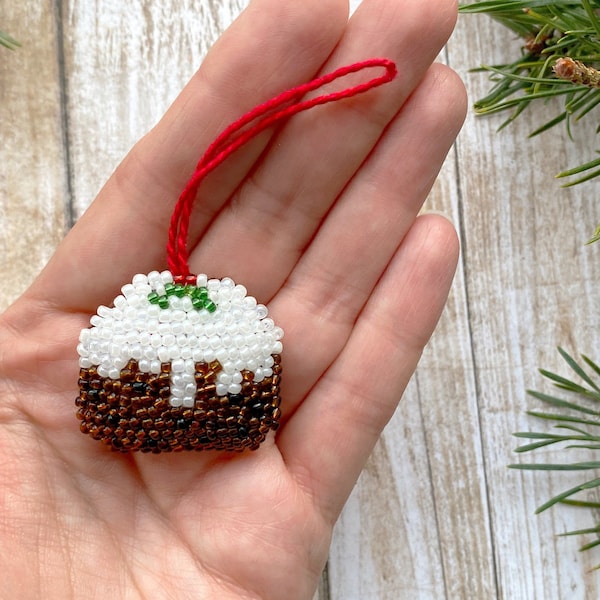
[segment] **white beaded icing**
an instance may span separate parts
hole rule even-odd
[[[209,279],[203,274],[198,275],[196,286],[208,288],[208,297],[216,306],[215,312],[195,308],[190,297],[169,296],[169,308],[162,308],[150,302],[148,296],[152,291],[163,297],[165,286],[174,282],[170,271],[154,271],[146,275],[137,273],[130,284],[125,284],[113,303],[113,307],[100,306],[90,321],[91,327],[81,330],[78,348],[80,368],[96,366],[99,376],[119,379],[120,371],[130,359],[136,359],[141,372],[160,373],[161,363],[171,362],[171,406],[193,407],[196,392],[195,363],[219,360],[223,370],[217,376],[217,395],[237,394],[241,392],[242,370],[252,371],[257,382],[272,375],[273,355],[281,353],[283,332],[268,316],[267,308],[248,295],[245,287],[234,283],[230,278]]]

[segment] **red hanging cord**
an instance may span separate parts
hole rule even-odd
[[[171,218],[167,248],[168,267],[178,281],[192,280],[188,261],[187,238],[192,207],[200,185],[205,177],[235,151],[265,129],[280,120],[318,105],[354,96],[389,82],[395,78],[397,71],[395,64],[390,60],[382,58],[375,58],[343,67],[333,72],[286,91],[251,110],[226,128],[209,147],[198,163],[192,176],[181,193]],[[365,69],[383,66],[386,70],[385,74],[352,87],[306,100],[298,101],[300,97],[342,77]],[[253,126],[244,128],[257,120]]]

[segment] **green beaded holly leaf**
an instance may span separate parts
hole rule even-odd
[[[191,299],[193,307],[199,311],[204,309],[211,313],[216,311],[216,304],[209,298],[208,288],[202,286],[198,287],[193,285],[187,284],[169,283],[165,285],[165,294],[161,295],[154,291],[148,294],[148,299],[150,303],[157,305],[162,309],[166,309],[170,307],[169,298],[173,296],[180,298],[187,296]]]

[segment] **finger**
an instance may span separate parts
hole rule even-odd
[[[307,0],[283,3],[278,0],[255,0],[217,43],[198,71],[157,126],[137,144],[63,243],[48,267],[30,292],[66,308],[92,309],[112,295],[137,272],[145,272],[166,265],[166,235],[173,206],[202,153],[224,127],[258,103],[310,77],[327,57],[339,39],[347,20],[347,3],[343,0]],[[264,135],[241,155],[234,158],[205,185],[195,216],[194,229],[201,231],[244,176],[267,142],[269,135]]]
[[[310,246],[271,305],[272,312],[285,329],[285,376],[284,380],[285,414],[289,416],[316,380],[338,354],[349,336],[356,319],[381,275],[416,216],[461,125],[465,114],[465,97],[463,84],[451,70],[441,65],[434,65],[386,132],[340,200],[333,208]]]
[[[373,56],[385,56],[397,61],[400,76],[392,83],[365,95],[307,112],[292,119],[277,137],[268,156],[257,167],[203,238],[203,242],[192,255],[192,265],[212,265],[216,273],[227,273],[235,279],[243,281],[261,298],[270,298],[288,274],[329,209],[376,143],[382,132],[420,80],[450,34],[456,14],[454,2],[438,2],[433,10],[427,3],[392,0],[371,0],[363,3],[350,21],[346,31],[330,60],[324,65],[323,70],[329,72],[342,65]],[[231,239],[235,243],[222,243]]]
[[[278,439],[278,445],[290,469],[300,483],[311,495],[324,516],[333,522],[339,513],[380,433],[393,413],[445,303],[458,256],[458,243],[453,227],[442,217],[431,215],[417,219],[369,301],[341,354],[283,430]]]

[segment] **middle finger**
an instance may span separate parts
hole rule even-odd
[[[191,254],[191,266],[211,265],[211,273],[225,273],[249,286],[260,300],[270,299],[286,278],[336,199],[376,144],[383,131],[422,77],[450,33],[453,22],[449,12],[454,10],[452,2],[441,3],[434,11],[412,0],[372,0],[364,2],[349,22],[347,30],[334,53],[323,69],[327,72],[362,58],[385,56],[397,62],[400,76],[393,82],[364,96],[329,105],[294,117],[271,144],[271,149],[203,237],[202,242]],[[439,10],[444,3],[448,10]]]

